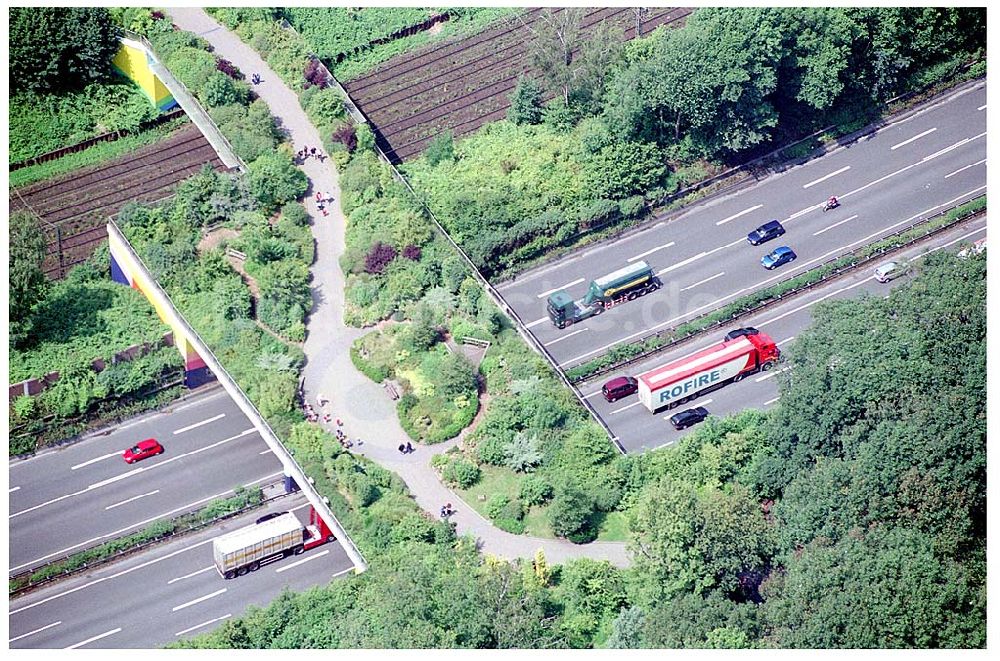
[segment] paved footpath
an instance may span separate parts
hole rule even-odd
[[[415,445],[415,453],[401,456],[397,446],[409,440],[398,421],[394,404],[381,387],[354,369],[348,353],[352,342],[367,331],[343,325],[344,277],[337,260],[344,250],[345,219],[339,205],[340,195],[337,173],[330,160],[309,159],[300,167],[311,181],[305,204],[313,222],[313,232],[317,245],[312,284],[314,307],[309,319],[305,350],[307,362],[304,372],[305,392],[313,403],[320,392],[331,401],[325,409],[342,420],[351,439],[363,438],[363,444],[353,448],[401,476],[419,505],[435,517],[443,504],[450,502],[458,511],[452,518],[460,535],[470,534],[478,539],[483,551],[505,558],[531,558],[542,548],[548,561],[556,563],[582,556],[609,561],[620,567],[630,563],[624,542],[596,542],[582,546],[565,541],[514,535],[498,529],[442,484],[430,464],[430,457],[446,450],[458,441],[430,446]],[[286,131],[295,151],[304,146],[322,146],[319,135],[299,105],[297,97],[250,47],[199,8],[169,8],[168,12],[178,28],[200,35],[212,44],[217,54],[233,62],[248,78],[254,73],[261,74],[262,82],[254,88]],[[315,192],[331,193],[337,200],[329,216],[324,217],[315,206]]]

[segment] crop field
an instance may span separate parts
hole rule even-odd
[[[9,202],[10,213],[29,207],[45,221],[43,225],[49,242],[48,256],[42,268],[50,278],[61,278],[74,265],[86,260],[106,236],[105,224],[108,217],[114,215],[129,201],[152,202],[169,196],[176,185],[208,164],[218,171],[226,169],[212,147],[192,123],[159,142],[108,162],[11,191]]]
[[[537,73],[531,70],[526,41],[530,34],[521,21],[530,24],[538,19],[541,9],[530,9],[519,18],[505,21],[494,29],[463,39],[446,43],[397,57],[366,75],[345,83],[345,88],[376,129],[376,137],[381,147],[392,160],[402,161],[420,154],[431,140],[441,132],[449,130],[457,137],[473,132],[484,124],[504,118],[509,104],[509,96],[520,76],[536,77]],[[627,41],[635,37],[635,14],[631,8],[588,9],[581,27],[585,36],[603,21],[621,29],[622,38]],[[641,33],[646,34],[663,24],[680,26],[692,8],[650,8],[641,25]]]

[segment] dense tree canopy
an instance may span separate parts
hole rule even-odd
[[[13,7],[10,11],[10,81],[14,90],[50,91],[83,88],[87,83],[107,78],[111,72],[111,60],[119,47],[119,29],[113,23],[106,7]]]
[[[45,291],[46,280],[42,270],[42,264],[46,255],[46,240],[36,216],[24,211],[11,214],[9,229],[9,309],[10,319],[13,324],[19,324],[25,320],[33,305],[41,299]],[[17,334],[12,332],[12,339]]]

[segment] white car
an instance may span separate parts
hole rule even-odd
[[[899,262],[893,261],[882,264],[875,269],[875,277],[878,282],[882,283],[886,283],[905,274],[909,269],[909,265],[904,262]]]

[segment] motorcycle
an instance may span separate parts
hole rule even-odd
[[[825,204],[823,208],[823,212],[834,209],[840,206],[839,201],[835,197],[831,197]]]

